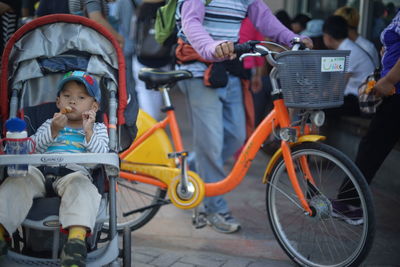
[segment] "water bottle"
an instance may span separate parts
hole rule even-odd
[[[30,151],[30,145],[27,139],[26,125],[25,121],[18,118],[12,118],[6,121],[6,142],[5,150],[6,154],[28,154]],[[25,176],[28,171],[28,164],[13,164],[8,166],[8,176]]]

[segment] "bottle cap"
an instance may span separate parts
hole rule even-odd
[[[6,130],[10,132],[21,132],[25,130],[26,128],[26,123],[24,120],[17,118],[12,118],[7,120],[5,126],[6,126]]]

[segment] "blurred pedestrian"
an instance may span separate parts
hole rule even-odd
[[[384,17],[385,15],[386,10],[385,6],[382,1],[383,0],[374,0],[373,3],[373,13],[372,30],[371,35],[372,35],[371,39],[378,51],[380,50],[381,46],[380,37],[381,33],[386,26],[387,25]]]
[[[21,8],[21,0],[2,0],[0,3],[0,31],[1,38],[0,45],[0,53],[2,54],[6,43],[14,32],[18,29],[18,20],[20,16]]]
[[[321,50],[322,49],[327,49],[327,48],[324,43],[323,38],[323,33],[322,29],[324,22],[323,20],[319,19],[313,19],[309,21],[308,20],[307,25],[305,30],[301,32],[301,35],[310,37],[313,42],[314,46],[313,49]]]
[[[383,31],[380,38],[384,48],[384,54],[382,60],[382,66],[381,77],[378,81],[373,89],[375,93],[383,97],[383,101],[378,107],[375,115],[371,121],[367,132],[360,142],[355,162],[370,185],[376,173],[392,149],[399,140],[400,134],[400,38],[400,14],[399,10],[392,21]],[[350,200],[354,199],[354,190],[348,186],[349,183],[343,183],[341,190],[338,196],[346,206],[342,205],[341,214],[347,214],[348,217],[352,216],[351,210],[358,210],[353,207],[360,204]],[[347,212],[343,209],[347,207]]]
[[[133,69],[139,106],[143,110],[157,120],[162,119],[162,114],[161,110],[162,106],[162,96],[159,91],[146,89],[145,83],[138,78],[138,74],[141,68],[155,68],[163,70],[169,70],[172,68],[173,58],[172,56],[173,52],[171,40],[167,40],[163,46],[157,43],[154,37],[154,22],[158,8],[166,4],[164,0],[143,0],[137,11],[135,38],[135,55],[133,59]]]
[[[263,78],[265,71],[265,58],[261,57],[248,57],[244,59],[243,64],[244,68],[247,72],[250,80],[250,86],[251,92],[253,96],[253,100],[250,104],[254,110],[254,124],[253,128],[262,120],[265,114],[265,109],[267,104],[266,99],[270,98],[263,91]],[[252,23],[249,18],[245,18],[242,23],[239,33],[239,43],[243,43],[252,40],[264,41],[265,39],[260,32],[257,31]]]
[[[134,57],[134,24],[132,24],[132,20],[135,16],[136,8],[137,10],[136,2],[132,0],[117,0],[115,6],[115,12],[114,16],[118,23],[117,29],[119,34],[123,37],[124,41],[123,51],[125,60],[126,72],[126,85],[128,96],[129,102],[125,111],[125,116],[128,126],[134,126],[135,128],[138,109],[138,105],[137,94],[135,88],[135,82],[133,74],[132,58]]]
[[[356,163],[360,168],[368,182],[370,184],[374,176],[388,154],[400,138],[400,117],[397,115],[400,114],[400,14],[399,10],[392,21],[384,30],[381,35],[381,39],[384,49],[384,54],[382,60],[382,66],[381,77],[378,81],[373,90],[379,95],[383,96],[383,102],[377,109],[376,115],[372,119],[368,131],[361,141],[356,159]]]
[[[307,23],[312,19],[308,16],[300,13],[301,14],[297,14],[293,19],[291,23],[291,28],[293,32],[298,34],[306,29]]]
[[[275,14],[276,17],[286,28],[291,29],[291,23],[292,21],[290,17],[286,11],[284,10],[278,10]]]
[[[359,116],[360,114],[358,99],[358,87],[365,81],[366,77],[374,72],[375,64],[367,53],[358,45],[348,38],[348,26],[346,20],[340,16],[330,16],[325,21],[323,25],[323,39],[325,44],[329,49],[340,50],[350,50],[351,52],[349,58],[348,68],[349,76],[344,93],[344,105],[339,109],[334,109],[338,116],[345,115]]]
[[[108,17],[109,9],[107,3],[109,2],[113,2],[113,0],[69,0],[69,10],[71,14],[82,15],[86,16],[91,19],[97,22],[109,30],[117,40],[122,48],[124,44],[124,39],[110,23],[107,18]]]
[[[367,52],[367,53],[371,58],[376,68],[379,68],[380,65],[378,53],[373,43],[368,40],[360,35],[359,35],[357,31],[359,22],[359,13],[354,7],[345,6],[340,8],[335,11],[334,15],[338,15],[343,17],[347,21],[348,27],[348,38],[354,42]]]
[[[36,11],[36,16],[39,17],[52,14],[66,14],[70,13],[68,4],[68,0],[39,0],[39,5]]]

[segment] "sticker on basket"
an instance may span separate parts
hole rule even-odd
[[[321,60],[321,72],[343,72],[345,67],[345,57],[322,57]]]

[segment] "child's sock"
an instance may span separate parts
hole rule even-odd
[[[71,226],[69,230],[68,240],[73,239],[78,239],[84,241],[86,236],[86,232],[87,232],[85,227],[77,226]]]

